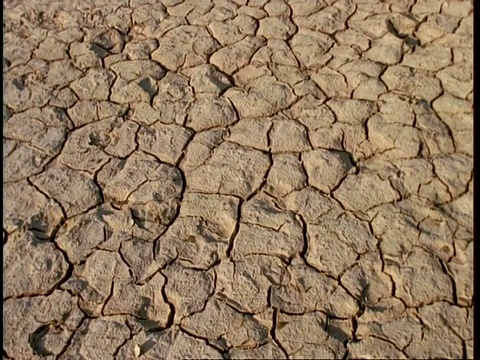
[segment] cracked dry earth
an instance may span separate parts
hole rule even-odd
[[[4,191],[5,195],[4,247],[4,359],[44,359],[319,358],[357,359],[366,358],[473,358],[473,91],[472,68],[473,1],[399,0],[133,0],[13,1],[5,1]]]

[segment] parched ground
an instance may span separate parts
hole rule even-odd
[[[102,359],[261,358],[371,359],[376,358],[473,358],[473,14],[471,1],[401,0],[11,0],[4,2],[4,296],[4,359]]]

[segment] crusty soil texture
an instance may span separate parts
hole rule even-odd
[[[278,359],[473,358],[473,1],[397,0],[9,0],[4,2],[4,220],[4,359],[218,359],[273,358]]]

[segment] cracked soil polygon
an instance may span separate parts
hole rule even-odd
[[[473,0],[151,0],[79,1],[9,0],[4,3],[4,232],[4,359],[167,359],[412,358],[473,359]]]

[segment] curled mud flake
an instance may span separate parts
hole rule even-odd
[[[104,315],[128,314],[136,317],[140,319],[154,322],[161,326],[166,326],[168,321],[170,310],[169,306],[162,297],[157,295],[159,291],[165,285],[165,280],[162,275],[157,273],[154,277],[144,284],[136,284],[131,280],[122,280],[113,282],[113,288],[112,295],[103,309]]]
[[[148,333],[143,331],[135,335],[125,343],[125,344],[119,351],[117,355],[120,358],[129,358],[140,357],[150,359],[154,359],[171,357],[173,359],[181,359],[189,357],[196,358],[223,359],[222,355],[219,351],[212,347],[204,340],[200,338],[189,335],[175,326],[158,332],[154,332]]]
[[[297,156],[290,154],[273,155],[273,164],[269,171],[265,190],[269,193],[276,196],[282,197],[299,190],[305,187],[307,179],[303,169],[302,165]]]
[[[451,64],[451,51],[449,48],[442,46],[428,46],[424,48],[417,47],[413,53],[405,55],[402,62],[403,65],[418,69],[435,72],[440,70],[446,67]]]
[[[12,141],[10,142],[16,144],[5,157],[4,163],[5,175],[4,181],[9,182],[14,182],[26,179],[30,176],[40,173],[43,169],[44,165],[46,165],[50,159],[48,155],[41,151],[16,141]]]
[[[352,294],[364,304],[375,304],[380,300],[389,296],[392,290],[391,280],[387,275],[382,272],[383,265],[383,261],[380,254],[377,252],[372,252],[361,256],[359,260],[355,266],[348,270],[342,275],[341,282],[349,291]]]
[[[131,279],[127,266],[122,260],[118,253],[101,250],[95,250],[86,260],[81,266],[76,265],[72,278],[62,285],[63,288],[80,297],[79,305],[86,314],[96,317],[104,313],[105,304],[108,304],[112,297],[114,286],[123,283],[128,283]]]
[[[395,201],[399,198],[398,194],[392,187],[389,181],[381,179],[380,176],[363,174],[359,174],[357,175],[348,175],[339,188],[335,190],[334,195],[348,210],[357,211],[363,211],[379,205]]]
[[[254,313],[258,314],[266,310],[269,288],[273,285],[282,285],[285,281],[285,271],[286,265],[277,256],[257,255],[247,255],[242,260],[234,261],[222,261],[216,270],[217,282],[217,293],[219,297],[223,299],[232,307],[242,312]]]
[[[230,358],[235,359],[253,359],[251,358],[260,359],[272,359],[270,358],[279,359],[287,359],[281,348],[272,341],[271,341],[263,345],[259,346],[258,348],[250,349],[234,348],[229,351]]]
[[[329,193],[340,184],[341,180],[353,169],[349,154],[345,152],[333,151],[319,149],[309,152],[303,153],[302,158],[309,181],[309,184],[322,191],[325,193]]]
[[[24,111],[36,107],[41,107],[46,105],[52,97],[52,89],[44,84],[35,82],[35,83],[28,84],[21,78],[13,78],[13,76],[7,76],[5,80],[5,86],[4,84],[5,94],[4,102],[7,106],[17,112]]]
[[[81,100],[108,100],[110,89],[113,83],[114,76],[110,71],[102,69],[90,69],[85,76],[73,82],[70,86],[72,89]]]
[[[186,68],[203,64],[207,57],[219,49],[219,44],[208,32],[204,27],[188,25],[176,27],[170,31],[159,40],[159,46],[151,55],[153,59],[171,71],[176,71],[181,67]]]
[[[91,123],[72,132],[69,137],[59,157],[59,161],[63,164],[73,169],[87,171],[93,173],[101,169],[112,157],[104,150],[110,145],[112,139],[110,136],[111,131],[122,122],[116,119],[110,118],[102,121]],[[127,142],[127,146],[133,149],[135,145]]]
[[[247,196],[257,189],[261,184],[270,164],[268,156],[258,150],[246,149],[234,144],[225,142],[213,151],[213,153],[204,164],[192,171],[188,171],[186,175],[191,181],[187,184],[187,188],[192,191],[196,191],[218,193],[229,195]]]
[[[295,96],[292,91],[287,85],[277,81],[274,77],[267,76],[263,76],[249,83],[249,92],[235,88],[230,88],[224,95],[232,101],[240,116],[245,118],[254,117],[261,117],[270,116],[281,110],[288,108],[295,100]]]
[[[409,67],[400,65],[395,65],[389,67],[382,76],[381,78],[390,91],[397,91],[420,98],[424,98],[428,102],[438,97],[442,92],[440,81],[432,76],[427,72],[423,70],[415,70]]]
[[[265,343],[268,339],[268,328],[263,325],[251,315],[243,314],[235,310],[223,301],[214,298],[209,300],[203,311],[192,315],[182,320],[181,327],[196,336],[207,339],[211,341],[223,339],[228,348],[233,347],[254,348]]]
[[[401,260],[393,258],[385,263],[385,272],[391,276],[396,285],[396,296],[406,302],[407,306],[417,306],[424,303],[428,303],[439,299],[452,301],[452,283],[449,276],[445,273],[439,260],[432,254],[418,247],[414,247],[405,254]]]
[[[165,228],[174,217],[176,212],[183,185],[182,176],[178,169],[170,165],[158,162],[153,156],[140,152],[135,152],[125,160],[112,160],[98,173],[98,180],[103,189],[106,201],[111,201],[118,206],[129,208],[135,223],[133,234],[143,239],[154,240]]]
[[[176,164],[182,153],[184,148],[192,136],[193,132],[175,124],[164,124],[158,122],[153,125],[148,127],[144,126],[141,127],[138,133],[138,138],[139,150],[155,155],[160,160],[170,164]]]
[[[118,30],[111,28],[106,29],[88,29],[86,34],[85,40],[90,42],[94,45],[97,45],[103,49],[107,50],[113,54],[121,52],[124,46],[124,37]]]
[[[308,69],[312,69],[326,64],[331,56],[328,51],[333,44],[333,40],[328,35],[306,29],[300,29],[289,41],[292,51],[299,60],[302,67]]]
[[[416,315],[416,310],[406,308],[405,304],[399,299],[395,297],[386,297],[374,303],[367,303],[364,312],[357,320],[358,328],[357,326],[356,336],[361,339],[367,340],[373,338],[377,338],[387,340],[398,348],[402,349],[409,345],[413,339],[421,336],[422,330],[422,325]]]
[[[178,218],[159,239],[156,248],[156,258],[162,266],[178,258],[181,265],[187,268],[207,269],[218,262],[219,258],[224,255],[229,247],[230,239],[236,228],[238,207],[238,199],[230,196],[198,194],[186,192],[184,196],[184,201]]]
[[[131,60],[148,60],[151,52],[153,52],[158,46],[156,39],[147,39],[142,41],[134,42],[129,42],[125,45],[124,52]]]
[[[232,75],[237,71],[249,63],[251,58],[259,48],[265,44],[265,39],[252,36],[247,36],[235,44],[221,48],[210,56],[209,62],[220,70],[228,75]]]
[[[24,228],[35,231],[37,235],[43,238],[49,238],[60,224],[64,216],[61,207],[53,200],[47,197],[25,181],[20,182],[8,183],[4,186],[5,192],[5,227],[8,233]]]
[[[161,80],[165,75],[165,70],[159,65],[155,62],[150,60],[130,60],[126,61],[121,61],[113,64],[110,68],[116,75],[127,81],[133,81],[143,77],[149,77],[156,81]]]
[[[165,293],[168,299],[175,306],[175,320],[178,324],[184,318],[203,310],[207,301],[212,294],[214,287],[214,279],[211,272],[207,272],[185,268],[178,264],[174,263],[166,268],[163,272],[168,279],[165,288]]]
[[[49,167],[46,171],[39,175],[32,178],[33,183],[50,197],[54,199],[60,203],[65,211],[68,217],[77,215],[102,202],[100,191],[92,178],[81,172],[70,169],[64,166],[56,166],[54,167]]]
[[[77,305],[77,300],[66,291],[57,290],[47,296],[24,297],[17,299],[9,299],[4,302],[4,310],[5,332],[8,336],[4,343],[4,349],[7,353],[24,358],[34,358],[40,356],[44,357],[60,355],[84,317],[84,315]]]
[[[271,302],[273,306],[289,314],[296,314],[300,315],[317,311],[321,311],[326,313],[331,316],[342,318],[348,318],[355,315],[359,309],[356,301],[344,288],[340,287],[337,281],[321,273],[297,258],[292,263],[289,267],[285,277],[286,283],[272,285]]]
[[[327,330],[325,330],[326,320],[326,316],[320,312],[313,312],[303,315],[292,315],[279,314],[277,321],[276,337],[279,343],[283,346],[289,357],[301,359],[304,358],[342,358],[346,350],[343,344],[338,340],[330,336]],[[295,334],[303,334],[301,339],[295,338]]]
[[[318,224],[309,224],[308,229],[309,247],[306,256],[306,260],[313,266],[322,272],[329,273],[336,277],[356,262],[358,255],[368,251],[372,251],[376,244],[376,240],[370,233],[366,224],[349,214],[344,214],[339,217],[332,213],[325,216],[317,220]]]
[[[57,61],[51,62],[49,68],[45,81],[47,84],[55,88],[62,88],[68,85],[79,78],[83,74],[72,65],[70,61],[66,60]]]
[[[83,262],[95,251],[99,249],[103,249],[111,251],[117,251],[122,241],[131,238],[131,229],[133,222],[127,214],[123,213],[108,206],[103,205],[86,213],[73,217],[65,222],[59,230],[56,237],[56,241],[59,247],[66,252],[71,262],[76,265]]]
[[[4,135],[8,138],[17,140],[23,143],[29,144],[32,148],[40,150],[51,157],[58,155],[66,138],[71,125],[65,112],[61,109],[50,107],[46,107],[42,109],[36,108],[12,115],[8,119],[4,124]]]
[[[268,134],[272,124],[271,120],[267,118],[261,118],[259,119],[243,119],[230,127],[227,139],[231,142],[235,143],[244,147],[252,148],[265,151],[269,151],[269,143]]]
[[[237,121],[237,116],[235,111],[230,102],[222,98],[213,97],[213,96],[211,97],[203,97],[195,102],[191,107],[189,113],[186,125],[192,128],[196,131],[201,131],[216,127],[225,127]]]
[[[21,231],[12,234],[10,240],[5,246],[6,255],[4,263],[5,279],[5,297],[28,296],[41,294],[45,294],[56,287],[64,278],[67,274],[69,265],[61,252],[51,243],[43,241],[37,238],[30,232]]]
[[[342,212],[342,210],[338,202],[322,193],[319,190],[312,187],[307,187],[290,193],[284,198],[283,203],[286,209],[291,210],[303,216],[306,221],[312,223],[317,223],[320,218],[327,213],[332,212],[338,215]]]
[[[257,34],[264,37],[268,39],[287,40],[290,36],[294,34],[296,30],[296,26],[291,22],[289,18],[275,17],[267,17],[259,21],[259,28]]]
[[[122,104],[126,104],[140,102],[150,104],[153,97],[157,92],[157,86],[155,80],[147,76],[148,77],[142,77],[136,80],[128,82],[119,77],[112,86],[110,100]]]
[[[467,309],[458,307],[444,302],[437,302],[431,305],[422,306],[418,312],[418,317],[422,320],[423,328],[422,336],[416,336],[405,350],[405,353],[410,357],[437,357],[454,358],[462,356],[463,347],[462,344],[464,339],[471,339],[473,331],[473,323],[469,318]],[[442,341],[438,341],[441,337]]]
[[[403,41],[397,37],[389,33],[379,39],[374,39],[369,50],[365,52],[365,57],[373,61],[379,62],[386,65],[394,65],[398,63],[402,58],[403,52]],[[408,61],[404,61],[405,65],[410,66]]]
[[[101,67],[102,60],[111,54],[100,46],[96,44],[85,42],[75,42],[70,45],[69,55],[72,59],[75,66],[81,70],[85,70],[97,68],[97,69]]]
[[[375,358],[379,357],[389,359],[407,359],[407,356],[402,352],[395,346],[388,341],[383,340],[380,338],[373,337],[369,337],[354,343],[350,343],[347,345],[349,353],[349,355],[355,358],[360,358],[371,357]]]
[[[68,359],[79,355],[86,359],[91,360],[107,355],[112,358],[119,347],[127,341],[130,337],[130,330],[125,321],[125,316],[118,315],[116,316],[101,317],[90,319],[86,319],[75,333],[68,348],[59,359]]]
[[[468,243],[466,249],[462,249],[460,246],[456,246],[456,255],[451,262],[447,265],[451,273],[456,285],[457,297],[459,305],[466,306],[471,306],[473,302],[473,286],[471,279],[473,275],[473,241]]]
[[[433,161],[435,173],[441,181],[447,185],[453,197],[456,197],[467,190],[472,177],[472,172],[473,166],[472,159],[468,156],[460,154],[450,154],[435,159]]]
[[[348,1],[339,1],[327,6],[323,7],[313,14],[309,15],[306,17],[299,16],[294,18],[295,23],[300,27],[304,27],[315,31],[321,33],[332,35],[339,31],[344,30],[347,25],[347,20],[351,14],[355,11],[354,5]]]
[[[342,46],[347,45],[362,52],[368,50],[370,47],[370,42],[369,37],[361,33],[356,31],[349,28],[345,30],[336,32],[335,34],[335,38],[338,44]]]
[[[307,130],[302,125],[295,121],[282,116],[277,116],[273,118],[273,125],[270,132],[271,146],[272,153],[299,152],[310,150],[310,146],[308,140]]]
[[[232,86],[232,85],[228,77],[222,72],[217,70],[214,66],[208,64],[204,64],[194,68],[188,71],[190,74],[190,82],[195,91],[196,94],[207,93],[219,95],[221,93],[225,90]]]

